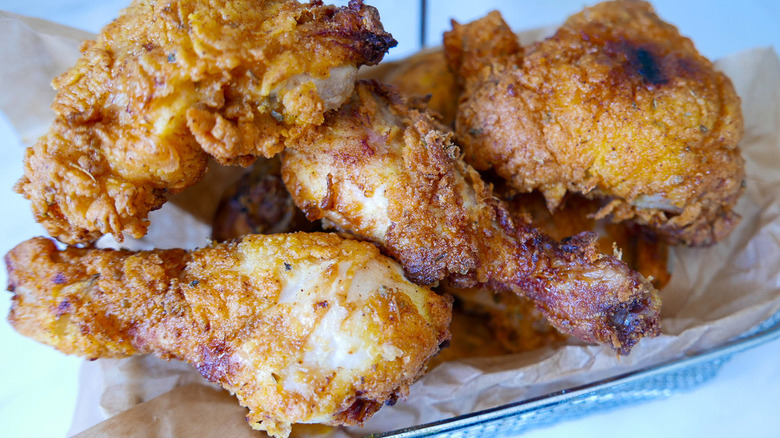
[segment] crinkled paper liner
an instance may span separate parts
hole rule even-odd
[[[642,340],[627,357],[618,357],[610,349],[600,346],[571,345],[500,357],[468,359],[441,364],[412,386],[410,398],[392,407],[385,407],[361,428],[333,429],[307,426],[295,427],[293,436],[355,436],[416,425],[516,402],[668,361],[719,346],[760,324],[780,310],[780,89],[780,61],[773,49],[753,49],[718,61],[716,65],[730,77],[742,99],[746,133],[741,145],[747,168],[747,188],[736,209],[743,216],[740,225],[725,241],[708,248],[675,248],[670,253],[672,279],[663,291],[662,336]],[[83,363],[80,392],[71,433],[84,432],[79,436],[175,436],[187,434],[230,436],[263,436],[246,426],[245,411],[234,398],[203,379],[190,366],[176,361],[168,362],[149,356]],[[78,45],[89,35],[57,25],[0,12],[0,88],[0,107],[27,145],[44,132],[52,116],[48,108],[54,93],[48,84],[54,76],[71,66],[78,55]],[[144,239],[126,242],[123,246],[138,249],[157,247],[198,247],[206,244],[210,231],[209,222],[221,189],[239,175],[241,170],[214,166],[206,179],[151,215],[152,227]],[[22,160],[23,145],[4,145],[18,148],[18,160]],[[100,242],[103,246],[116,246],[109,238]]]

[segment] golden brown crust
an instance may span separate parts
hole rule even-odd
[[[594,232],[598,235],[597,246],[600,252],[607,253],[619,251],[621,260],[650,280],[656,289],[662,289],[671,277],[668,267],[668,247],[645,229],[629,222],[611,223],[606,219],[595,220],[595,215],[603,207],[603,200],[589,199],[577,194],[568,194],[553,213],[548,210],[543,196],[537,192],[527,193],[516,193],[499,182],[497,186],[497,195],[504,201],[510,214],[515,222],[525,222],[537,227],[544,233],[557,240],[586,231]]]
[[[743,189],[744,163],[737,146],[743,131],[740,102],[728,77],[715,70],[711,62],[697,53],[691,41],[678,33],[677,29],[659,19],[649,4],[637,0],[601,3],[569,18],[553,37],[522,49],[508,50],[506,46],[476,46],[489,34],[496,42],[515,37],[497,12],[468,25],[455,25],[452,32],[445,34],[445,47],[452,66],[465,86],[457,120],[457,136],[463,147],[467,161],[480,170],[492,168],[521,191],[542,190],[551,209],[556,207],[567,190],[612,200],[599,213],[599,217],[610,215],[614,221],[632,220],[651,227],[671,244],[708,245],[725,237],[739,220],[733,209]]]
[[[169,193],[176,193],[193,184],[205,173],[208,154],[223,164],[249,165],[257,155],[271,156],[283,148],[283,141],[301,127],[322,122],[324,112],[337,107],[351,92],[358,66],[378,62],[395,41],[383,30],[376,10],[356,0],[341,8],[314,3],[303,5],[293,0],[221,1],[137,0],[101,32],[96,41],[85,43],[76,66],[53,81],[58,92],[52,107],[57,116],[49,132],[26,152],[25,175],[14,188],[32,201],[34,214],[52,236],[68,244],[89,242],[108,232],[121,242],[123,232],[139,238],[146,232],[148,212],[161,206]]]
[[[283,177],[294,199],[310,219],[327,219],[344,231],[376,243],[388,254],[398,260],[413,280],[429,284],[446,279],[461,287],[485,284],[497,290],[510,290],[530,297],[554,326],[585,341],[605,343],[626,354],[641,337],[658,334],[658,309],[660,302],[656,292],[644,278],[613,257],[601,254],[596,249],[593,235],[583,234],[558,244],[527,224],[513,224],[504,207],[476,172],[459,158],[459,149],[449,141],[449,135],[427,115],[409,107],[392,88],[372,82],[358,82],[352,98],[339,110],[328,115],[324,124],[311,130],[282,154]]]
[[[189,361],[206,378],[230,390],[249,411],[249,423],[276,436],[286,436],[291,423],[361,424],[384,403],[407,396],[410,384],[424,371],[426,362],[449,337],[451,300],[405,280],[399,267],[370,244],[347,240],[331,234],[297,234],[251,237],[190,252],[175,249],[140,252],[69,248],[59,251],[50,239],[36,238],[20,244],[6,255],[10,289],[14,294],[9,321],[17,331],[65,352],[95,358],[147,353]]]
[[[518,194],[508,189],[499,181],[496,188],[497,195],[503,200],[515,223],[528,223],[539,228],[542,232],[557,240],[586,231],[596,232],[598,236],[596,243],[599,251],[606,254],[619,251],[621,260],[648,279],[656,289],[662,289],[669,280],[671,275],[667,267],[668,247],[636,226],[628,223],[609,223],[605,220],[596,220],[592,217],[600,208],[601,202],[574,195],[567,195],[553,214],[547,208],[543,197],[540,193]],[[453,329],[453,345],[461,346],[479,343],[479,335],[487,345],[483,348],[476,348],[472,356],[466,351],[444,353],[449,357],[470,357],[480,354],[502,354],[487,350],[492,342],[498,341],[506,351],[515,353],[552,345],[567,338],[552,327],[529,299],[515,294],[492,291],[486,288],[461,289],[450,287],[445,284],[443,290],[453,295],[456,300],[452,322],[464,317],[463,312],[484,318],[480,322],[490,328],[486,333],[461,333]],[[457,336],[466,336],[466,340],[460,341]]]

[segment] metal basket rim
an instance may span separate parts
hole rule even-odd
[[[767,320],[773,322],[768,328],[754,332],[749,331],[745,334],[716,347],[662,362],[585,384],[553,392],[521,401],[507,404],[497,407],[438,421],[382,433],[365,435],[371,438],[407,438],[433,436],[462,429],[550,408],[594,393],[655,376],[659,376],[693,366],[729,358],[735,354],[753,348],[770,341],[780,338],[780,313]]]

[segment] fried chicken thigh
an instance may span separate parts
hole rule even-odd
[[[648,3],[629,0],[601,3],[569,18],[553,37],[523,48],[497,11],[466,26],[453,22],[453,30],[445,34],[444,43],[448,62],[464,88],[457,117],[457,139],[463,148],[466,161],[481,171],[491,168],[521,191],[542,190],[549,208],[553,210],[568,191],[609,200],[596,217],[611,216],[613,221],[633,220],[654,229],[668,243],[706,246],[724,238],[740,219],[733,209],[745,183],[744,163],[738,145],[744,128],[739,99],[729,79],[697,52],[692,42],[679,34],[677,29],[658,18]]]
[[[336,108],[351,94],[359,65],[378,63],[395,41],[383,30],[376,10],[355,0],[345,7],[324,6],[320,1],[302,5],[293,0],[231,1],[136,0],[93,41],[85,43],[76,66],[53,81],[58,92],[52,106],[56,117],[48,133],[26,152],[25,173],[14,189],[32,201],[34,214],[51,236],[70,244],[90,242],[109,232],[120,242],[124,232],[139,239],[146,233],[148,212],[162,206],[168,194],[176,193],[196,182],[206,171],[208,155],[223,164],[249,165],[257,155],[272,156],[284,147],[284,141],[300,129],[323,122],[323,113]]]
[[[411,280],[431,285],[445,278],[460,288],[483,284],[498,290],[509,290],[530,297],[555,327],[586,341],[606,343],[625,355],[642,336],[658,334],[659,299],[655,290],[643,277],[614,257],[600,254],[594,247],[595,235],[584,233],[558,244],[526,224],[514,225],[504,207],[476,172],[459,158],[459,149],[429,116],[409,107],[394,90],[374,82],[358,82],[353,96],[341,109],[327,115],[324,125],[313,128],[282,153],[282,175],[294,199],[310,219],[325,219],[344,231],[376,243],[388,254],[400,262]]]
[[[381,255],[373,245],[322,233],[299,233],[269,236],[255,236],[190,252],[175,249],[140,252],[71,248],[59,251],[51,240],[36,237],[17,246],[6,257],[10,289],[14,294],[9,321],[17,331],[66,353],[96,358],[148,353],[191,362],[203,376],[234,393],[249,410],[248,419],[253,427],[279,437],[288,436],[291,423],[361,424],[382,406],[408,394],[409,385],[425,370],[425,364],[449,338],[451,300],[407,281],[397,263]]]

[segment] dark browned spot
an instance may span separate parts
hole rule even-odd
[[[334,206],[335,200],[336,195],[333,189],[333,175],[329,172],[326,178],[326,194],[320,201],[319,209],[324,210],[329,210]],[[307,216],[310,220],[314,220],[309,215],[308,211],[306,211]]]
[[[603,51],[620,66],[612,72],[618,76],[614,78],[619,83],[629,78],[638,78],[647,85],[661,85],[667,83],[671,77],[677,74],[681,60],[668,56],[663,55],[660,49],[649,44],[643,44],[628,40],[609,40],[604,42]]]
[[[338,420],[345,425],[359,425],[361,424],[381,408],[382,404],[376,401],[357,398],[350,407],[338,415]]]
[[[361,41],[361,52],[369,64],[375,64],[381,61],[384,55],[390,48],[394,47],[399,43],[389,34],[379,34],[371,32],[362,32],[355,36],[360,39],[353,40],[356,41]]]
[[[596,233],[586,231],[562,240],[559,248],[562,253],[571,255],[575,257],[583,257],[587,252],[593,248],[598,237]]]
[[[67,282],[67,278],[63,272],[57,272],[53,278],[52,277],[52,282],[55,284],[64,284]]]
[[[399,399],[397,394],[396,393],[392,393],[385,402],[385,405],[389,406],[393,406],[397,403],[398,399]]]
[[[60,317],[70,311],[72,307],[71,303],[66,298],[58,304],[56,309],[55,311],[55,315],[56,317]]]
[[[653,308],[648,298],[641,298],[618,304],[609,309],[608,314],[608,318],[609,324],[613,327],[618,339],[620,345],[615,347],[619,354],[627,355],[639,339],[644,336],[655,336],[659,334],[660,330],[657,310]]]
[[[664,75],[660,65],[655,55],[650,51],[643,48],[636,48],[631,55],[633,55],[630,59],[632,65],[646,82],[656,85],[665,83],[669,80]]]

